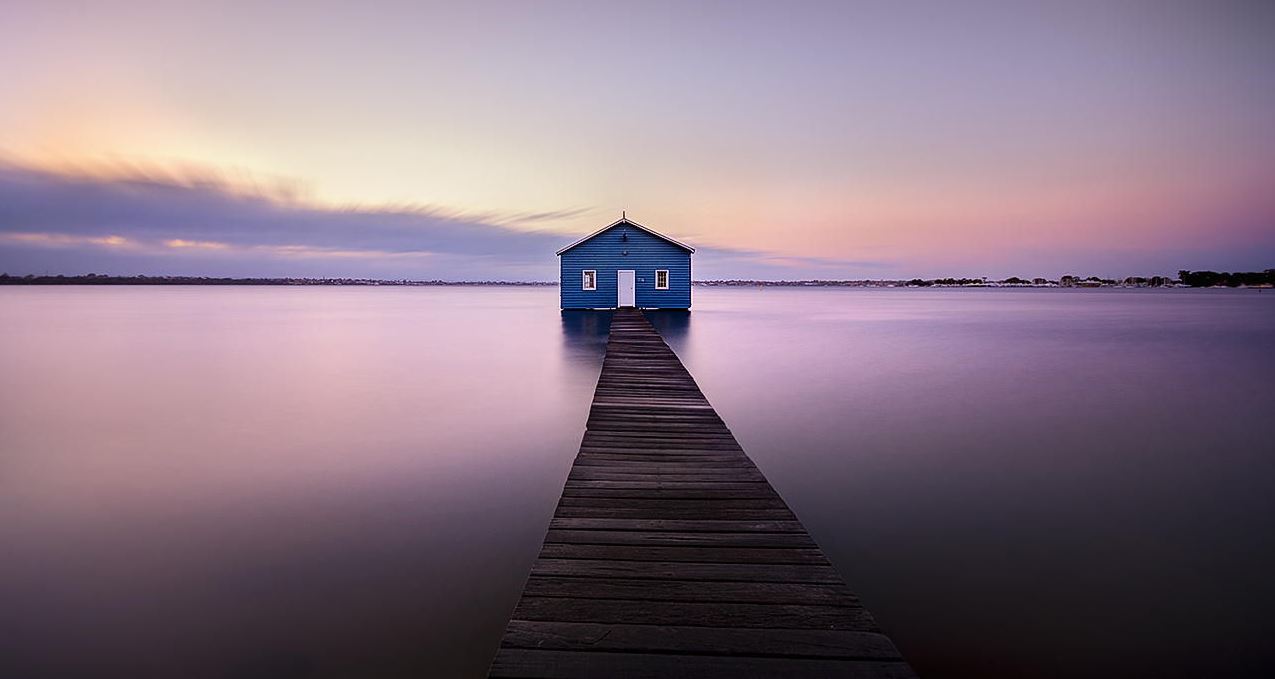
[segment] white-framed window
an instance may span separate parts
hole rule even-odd
[[[655,275],[655,289],[660,290],[665,290],[669,289],[669,270],[656,270]]]
[[[582,275],[582,289],[588,291],[596,290],[596,270],[583,270]]]

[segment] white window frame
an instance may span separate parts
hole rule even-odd
[[[664,269],[660,269],[655,271],[655,289],[660,290],[666,290],[670,289],[669,282],[670,284],[670,279],[669,270]],[[664,284],[662,287],[659,282],[661,273],[664,273]]]
[[[582,290],[587,291],[596,291],[597,287],[597,274],[596,270],[582,270]]]

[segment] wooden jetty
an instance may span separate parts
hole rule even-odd
[[[603,365],[583,440],[540,552],[489,672],[491,677],[736,677],[776,675],[787,677],[914,677],[913,672],[786,505],[747,456],[674,353],[638,310],[615,311]]]

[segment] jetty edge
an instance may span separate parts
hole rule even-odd
[[[681,362],[639,310],[615,310],[605,355],[583,439],[545,538],[489,670],[490,678],[662,677],[915,677],[914,673],[787,506],[742,449]]]

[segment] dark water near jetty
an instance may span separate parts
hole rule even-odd
[[[482,676],[534,556],[580,439],[605,340],[606,314],[558,312],[555,289],[451,288],[4,288],[0,297],[0,677],[371,677]],[[1255,291],[697,289],[695,311],[654,318],[742,443],[924,677],[1269,676],[1275,666],[1268,614],[1274,609],[1275,425],[1275,293]]]

